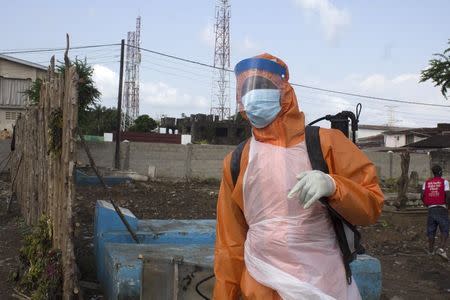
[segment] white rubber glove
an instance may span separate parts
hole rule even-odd
[[[288,194],[288,198],[293,198],[297,196],[300,204],[306,209],[308,208],[322,197],[326,197],[330,196],[335,192],[336,188],[335,183],[332,177],[325,173],[321,171],[315,170],[310,171],[306,171],[301,173],[297,176],[298,181]]]

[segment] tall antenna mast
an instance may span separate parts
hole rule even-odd
[[[230,69],[230,17],[231,7],[228,0],[217,0],[216,11],[215,36],[214,66],[219,69],[214,69],[213,79],[213,83],[211,105],[210,113],[214,115],[218,115],[221,120],[229,118],[231,110],[230,103],[230,74],[226,69]]]
[[[129,124],[139,116],[139,75],[141,58],[140,47],[141,16],[138,16],[136,20],[136,31],[132,31],[128,32],[127,37],[126,63],[125,72],[125,84],[122,108],[124,115],[122,119],[122,127],[124,131],[132,124]]]
[[[387,125],[391,127],[395,126],[398,121],[399,121],[395,116],[395,110],[393,109],[397,108],[397,106],[391,105],[385,105],[388,111],[388,115]]]

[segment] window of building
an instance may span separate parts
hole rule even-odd
[[[413,134],[409,134],[407,135],[406,136],[406,144],[409,144],[414,142],[414,136]]]
[[[20,112],[12,111],[6,111],[6,114],[5,119],[8,120],[13,120],[13,121],[17,119],[21,114]]]
[[[30,88],[32,82],[31,79],[22,79],[6,78],[0,76],[0,104],[5,106],[9,105],[14,106],[24,106],[26,102],[27,98],[24,92]]]
[[[217,137],[227,137],[228,135],[228,130],[227,128],[223,128],[217,127],[215,131]]]

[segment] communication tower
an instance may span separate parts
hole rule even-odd
[[[139,115],[139,76],[141,59],[140,44],[141,16],[138,16],[136,20],[136,31],[132,31],[128,32],[127,37],[126,62],[125,69],[125,82],[122,106],[122,111],[124,115],[121,128],[125,131]]]
[[[214,26],[215,38],[214,65],[215,68],[213,76],[213,81],[211,105],[210,113],[213,115],[218,115],[220,120],[229,119],[231,110],[230,103],[230,73],[227,71],[230,67],[230,17],[231,7],[228,0],[217,0],[216,11],[216,22]]]

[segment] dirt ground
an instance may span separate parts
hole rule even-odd
[[[216,218],[216,200],[218,195],[219,183],[215,181],[196,181],[192,182],[178,181],[154,181],[146,183],[134,183],[112,187],[114,201],[118,205],[129,209],[140,219],[195,219]],[[82,280],[90,282],[96,281],[95,274],[95,262],[93,254],[93,228],[95,205],[96,200],[109,200],[103,188],[95,186],[89,187],[77,187],[77,206],[75,207],[76,221],[79,225],[76,230],[76,255],[78,259],[78,265],[83,276]]]
[[[378,223],[361,229],[364,244],[369,254],[380,259],[382,265],[383,287],[382,299],[450,299],[450,264],[435,256],[428,256],[425,251],[426,247],[425,230],[426,214],[422,213],[403,214],[390,212],[384,212]],[[136,183],[113,187],[115,201],[121,206],[128,208],[139,218],[155,218],[164,219],[168,218],[189,219],[215,218],[215,206],[220,183],[213,181],[178,182],[168,181],[153,181],[146,183]],[[82,276],[82,281],[95,283],[95,264],[93,256],[93,225],[95,200],[100,199],[107,200],[104,190],[99,187],[77,187],[77,205],[75,209],[77,227],[75,232],[78,263]],[[15,204],[11,214],[4,214],[5,199],[4,191],[9,189],[8,183],[0,181],[0,299],[12,299],[12,284],[7,281],[8,274],[14,268],[15,260],[20,243],[20,226],[18,209]],[[91,290],[86,290],[87,299],[103,299],[95,284],[89,284]]]
[[[14,285],[8,280],[11,272],[15,271],[18,263],[17,256],[18,258],[18,251],[21,246],[21,235],[23,226],[20,217],[19,209],[16,202],[12,202],[10,212],[6,212],[7,203],[10,193],[9,176],[2,174],[0,177],[0,299],[15,299],[11,297],[14,292]]]

